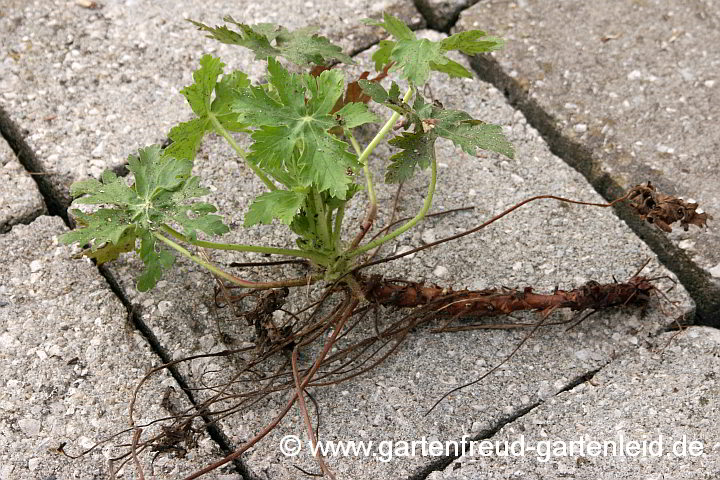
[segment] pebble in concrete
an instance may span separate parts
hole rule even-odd
[[[693,327],[679,334],[667,333],[655,338],[653,344],[618,358],[589,381],[557,396],[548,402],[506,426],[487,441],[483,454],[477,453],[459,458],[443,471],[432,473],[427,480],[506,478],[541,479],[568,478],[586,479],[609,478],[717,478],[720,473],[720,433],[717,428],[720,417],[720,408],[716,402],[720,388],[720,331],[706,327]],[[506,441],[511,450],[509,455],[498,455],[505,447]]]
[[[14,225],[20,223],[28,223],[38,216],[43,214],[46,210],[43,199],[35,183],[19,162],[13,152],[4,139],[0,138],[0,184],[4,185],[0,192],[0,232],[6,232]]]
[[[434,335],[426,330],[418,331],[385,363],[372,372],[335,387],[312,390],[322,410],[321,438],[325,440],[385,440],[454,439],[492,427],[547,398],[610,361],[613,356],[642,344],[689,307],[687,296],[678,288],[674,294],[683,306],[672,316],[653,306],[644,317],[638,312],[616,311],[597,314],[568,333],[565,326],[550,327],[520,351],[507,367],[485,382],[454,394],[427,418],[423,413],[444,393],[479,375],[504,359],[528,331],[477,331]],[[548,292],[557,284],[566,289],[592,279],[604,282],[628,278],[651,253],[610,211],[562,206],[547,202],[522,210],[481,234],[404,259],[379,270],[387,276],[435,281],[455,287],[532,286]],[[442,101],[445,107],[466,109],[477,118],[504,125],[517,151],[515,161],[491,154],[471,158],[448,142],[438,144],[440,175],[435,211],[476,204],[476,210],[426,222],[427,227],[399,238],[399,246],[420,246],[423,233],[432,228],[437,238],[466,229],[530,195],[553,192],[591,201],[601,201],[581,176],[552,154],[534,129],[506,103],[501,92],[480,81],[433,79],[427,93]],[[214,308],[214,282],[206,272],[182,260],[151,293],[134,292],[134,281],[142,267],[137,259],[126,257],[110,267],[133,302],[142,306],[142,317],[175,358],[245,345],[255,332],[224,309]],[[235,161],[230,149],[212,138],[199,152],[195,170],[215,189],[209,200],[225,214],[227,223],[237,229],[223,241],[292,246],[292,239],[276,225],[241,230],[242,219],[251,198],[264,190],[261,183],[250,180],[249,170]],[[305,429],[298,411],[294,409],[278,429],[252,450],[245,461],[255,473],[273,478],[297,478],[296,465],[313,472],[318,467],[304,449],[300,457],[284,457],[278,447],[284,435],[298,435],[303,441]],[[396,457],[386,463],[375,458],[328,457],[328,463],[340,478],[402,478],[424,469],[435,457]],[[279,395],[220,422],[237,447],[261,429],[284,404],[285,398]],[[232,362],[214,357],[180,367],[193,386],[231,374]],[[422,174],[404,186],[399,215],[414,214],[427,187],[427,175]],[[292,267],[282,270],[245,269],[237,272],[251,280],[304,274],[302,269]],[[261,260],[260,256],[213,254],[213,260],[222,265],[241,260]],[[395,188],[379,185],[383,215],[388,215]],[[389,150],[383,146],[372,162],[379,183]],[[231,333],[236,343],[226,346],[217,332]],[[647,274],[656,275],[666,272],[653,261]],[[444,267],[442,279],[433,276],[438,267]],[[356,207],[347,218],[357,217],[363,212]],[[358,59],[369,66],[369,52]],[[368,335],[369,325],[356,334]],[[519,316],[529,322],[536,317]]]
[[[590,153],[594,166],[577,151],[569,152],[566,159],[594,178],[600,189],[607,188],[606,174],[623,189],[649,180],[665,192],[698,201],[704,210],[717,216],[720,211],[720,176],[717,157],[719,135],[716,118],[720,102],[720,79],[716,78],[720,65],[720,51],[709,47],[720,42],[717,4],[709,1],[689,2],[674,0],[656,0],[648,2],[577,1],[509,2],[493,0],[479,3],[463,12],[455,29],[481,28],[507,39],[506,49],[492,53],[496,63],[487,74],[533,112],[535,121],[547,127],[558,148],[568,150],[567,142],[578,144]],[[679,231],[671,237],[677,242],[693,237],[694,245],[686,251],[697,264],[707,269],[720,265],[720,235],[715,228],[699,236]]]
[[[149,368],[158,365],[158,358],[149,348],[146,342],[128,322],[126,310],[90,261],[70,261],[70,248],[58,244],[57,236],[67,230],[58,217],[41,216],[29,225],[17,225],[7,234],[0,236],[0,249],[4,252],[0,261],[0,476],[2,480],[93,478],[109,478],[108,459],[124,450],[115,446],[130,441],[128,434],[124,434],[86,455],[73,460],[56,452],[62,444],[69,455],[77,455],[102,440],[128,427],[128,404],[135,386]],[[156,375],[139,394],[135,420],[139,426],[170,414],[160,404],[167,389],[174,389],[170,399],[179,409],[187,408],[188,403],[175,381],[169,375]],[[202,431],[197,437],[198,445],[181,460],[170,454],[160,454],[153,463],[155,478],[171,479],[194,470],[194,466],[218,458],[218,447]],[[140,455],[147,476],[153,455],[146,452]],[[125,468],[119,478],[137,478],[131,468]],[[158,432],[156,425],[145,428],[145,436]]]

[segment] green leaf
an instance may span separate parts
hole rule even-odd
[[[402,136],[398,136],[389,141],[389,144],[395,147],[403,149],[402,151],[390,157],[390,164],[387,169],[385,177],[385,183],[398,183],[406,181],[414,175],[416,166],[423,169],[428,167],[435,156],[434,143],[437,138],[437,134],[420,132],[421,133],[403,132]]]
[[[75,202],[78,204],[113,204],[121,206],[127,206],[137,201],[137,196],[133,190],[129,188],[123,178],[118,178],[113,172],[108,170],[103,173],[100,181],[94,179],[90,179],[74,183],[71,187],[70,193],[72,197],[85,196]]]
[[[365,94],[369,95],[375,103],[384,104],[390,99],[388,92],[378,83],[362,79],[357,81],[359,85]]]
[[[119,244],[121,239],[127,230],[133,228],[130,220],[130,216],[125,211],[114,209],[108,209],[104,208],[96,211],[91,214],[87,214],[77,209],[72,209],[71,213],[77,224],[81,227],[60,236],[59,241],[64,244],[68,244],[77,243],[81,245],[91,244],[91,251],[94,252],[101,246],[109,242],[114,245]]]
[[[469,71],[462,65],[452,60],[448,60],[446,64],[438,64],[434,62],[431,62],[430,65],[431,70],[437,71],[445,73],[451,77],[458,78],[472,78],[472,73]]]
[[[199,178],[190,176],[192,165],[189,160],[172,158],[162,155],[158,145],[140,149],[137,156],[130,156],[128,160],[130,172],[134,175],[134,183],[129,187],[126,180],[106,171],[100,181],[88,180],[74,184],[70,190],[76,198],[74,204],[97,204],[111,206],[115,208],[101,208],[89,214],[76,209],[70,210],[79,228],[60,236],[62,243],[91,244],[84,254],[101,263],[115,259],[120,253],[132,250],[135,246],[135,238],[142,238],[140,253],[147,267],[138,284],[138,288],[149,289],[172,263],[172,254],[161,250],[156,253],[155,242],[151,234],[165,225],[179,225],[188,238],[195,239],[199,230],[211,236],[229,232],[219,215],[212,215],[216,210],[214,206],[204,202],[193,202],[189,200],[207,194],[209,190],[199,185]]]
[[[149,232],[142,236],[141,246],[139,252],[141,258],[145,265],[145,269],[138,279],[136,287],[139,291],[143,292],[151,290],[161,278],[165,270],[168,270],[173,265],[175,258],[171,253],[164,249],[156,249],[156,243],[155,239]]]
[[[369,96],[377,103],[384,105],[405,116],[411,116],[413,113],[412,109],[406,104],[402,102],[399,86],[393,81],[389,92],[385,90],[382,86],[375,82],[371,82],[366,80],[359,80],[358,83],[365,94]]]
[[[127,229],[118,240],[117,245],[109,242],[98,248],[93,251],[92,249],[87,249],[82,252],[83,255],[94,259],[99,266],[110,261],[117,259],[121,253],[125,253],[135,250],[136,242],[135,229]]]
[[[416,168],[424,169],[428,167],[435,155],[434,144],[438,137],[447,138],[470,155],[476,155],[478,149],[493,151],[513,158],[513,148],[502,132],[502,127],[485,123],[474,119],[464,111],[445,109],[435,104],[426,103],[423,97],[418,92],[411,112],[404,114],[414,125],[414,132],[405,132],[389,141],[389,144],[403,150],[391,157],[385,176],[386,183],[398,183],[413,177]]]
[[[372,56],[377,71],[390,61],[396,62],[391,70],[400,70],[402,78],[406,79],[416,87],[421,87],[427,82],[431,70],[439,71],[453,77],[471,77],[471,73],[463,66],[447,57],[445,53],[451,50],[458,50],[469,55],[498,49],[502,47],[503,41],[494,37],[488,37],[485,32],[475,30],[459,33],[437,42],[416,38],[415,34],[400,20],[386,13],[384,13],[384,23],[371,20],[366,23],[383,27],[396,38],[396,42],[389,41],[381,42],[378,49]]]
[[[476,30],[471,30],[458,33],[446,38],[440,42],[444,51],[453,50],[458,50],[463,53],[469,55],[473,55],[500,49],[504,46],[504,42],[501,38],[487,36],[484,31]]]
[[[416,86],[422,86],[427,82],[431,68],[431,63],[436,65],[442,65],[448,63],[449,59],[442,53],[442,49],[439,43],[434,42],[424,39],[400,40],[393,50],[390,58],[396,62],[396,66],[392,67],[401,69],[401,76]]]
[[[239,30],[232,30],[226,26],[210,27],[202,23],[189,20],[201,30],[208,32],[210,37],[223,43],[243,46],[255,52],[255,58],[263,60],[280,56],[300,66],[306,66],[311,64],[326,65],[334,60],[349,64],[354,64],[352,58],[342,53],[341,47],[334,45],[326,38],[312,33],[314,29],[308,28],[291,31],[283,27],[268,23],[249,25],[237,22],[231,16],[225,16],[224,21],[235,26]]]
[[[368,110],[368,106],[363,103],[357,102],[352,102],[345,105],[334,114],[339,118],[343,126],[347,128],[353,128],[368,123],[373,123],[379,121],[378,117]]]
[[[197,70],[193,72],[194,83],[180,91],[186,98],[194,113],[199,117],[203,117],[207,115],[211,107],[211,96],[216,84],[218,76],[223,73],[224,62],[223,64],[219,58],[206,54],[201,58],[200,63],[201,67]]]
[[[143,149],[139,149],[139,156],[131,155],[128,159],[128,170],[134,174],[135,183],[133,189],[139,198],[137,204],[143,204],[152,201],[154,197],[163,192],[177,189],[190,174],[193,164],[187,160],[180,160],[173,158],[160,158],[160,149],[156,145]]]
[[[398,40],[411,40],[416,38],[414,32],[401,20],[385,12],[384,11],[383,16],[384,23],[373,19],[364,19],[363,23],[370,25],[383,27],[386,31],[392,35]]]
[[[290,225],[298,211],[303,205],[307,196],[303,193],[285,190],[276,190],[264,193],[253,201],[247,214],[245,215],[244,224],[247,227],[257,224],[270,224],[272,219],[276,218],[288,225]]]
[[[387,65],[390,60],[390,56],[396,44],[396,42],[389,40],[381,40],[378,45],[378,48],[372,56],[372,59],[375,63],[375,67],[376,71],[380,71]]]
[[[246,88],[233,104],[233,109],[242,121],[254,125],[258,129],[251,135],[254,141],[248,160],[262,168],[289,188],[313,186],[318,192],[329,191],[332,196],[344,199],[352,179],[348,173],[358,168],[357,157],[349,151],[349,145],[328,131],[342,125],[331,112],[336,102],[344,93],[344,78],[342,72],[335,70],[324,71],[318,76],[291,74],[277,61],[271,58],[268,60],[269,82],[276,95],[270,96],[265,88],[260,86]],[[363,121],[362,117],[355,117],[352,121]]]
[[[231,106],[238,94],[237,92],[249,86],[250,82],[246,73],[239,71],[235,71],[229,74],[223,75],[222,80],[215,85],[215,97],[211,106],[211,111],[223,126],[230,131],[246,131],[247,125],[236,121],[237,115],[232,111]]]
[[[466,152],[472,155],[477,155],[477,149],[489,150],[513,158],[514,154],[512,145],[506,138],[502,132],[502,126],[489,124],[474,119],[467,113],[455,110],[444,110],[433,107],[432,119],[436,120],[433,130],[437,135],[451,140],[455,145],[460,147]]]
[[[245,73],[236,71],[224,76],[218,82],[218,78],[223,72],[224,64],[217,58],[210,55],[204,55],[200,61],[201,67],[193,73],[194,83],[180,91],[186,98],[191,108],[198,118],[182,123],[172,128],[168,136],[174,142],[164,150],[167,156],[182,160],[193,160],[197,150],[205,134],[215,129],[210,116],[217,119],[226,130],[233,131],[247,131],[247,125],[238,121],[235,113],[231,111],[230,106],[237,94],[237,91],[248,87],[250,83]],[[213,100],[213,91],[215,96]]]

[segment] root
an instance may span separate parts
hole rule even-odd
[[[285,405],[277,415],[254,436],[225,458],[188,476],[186,480],[197,478],[238,458],[276,428],[294,405],[298,405],[311,442],[315,446],[320,438],[319,421],[314,422],[305,400],[306,395],[313,400],[312,390],[344,382],[371,371],[394,353],[411,334],[427,326],[433,333],[485,328],[529,328],[528,334],[514,347],[508,356],[478,378],[447,393],[434,404],[428,413],[452,392],[478,383],[503,366],[541,327],[569,322],[550,320],[554,311],[564,309],[585,314],[568,328],[573,328],[597,311],[618,307],[645,308],[655,292],[654,279],[640,275],[642,268],[626,281],[603,284],[591,281],[571,290],[556,289],[547,293],[536,293],[532,287],[456,290],[426,283],[360,274],[365,267],[397,258],[480,230],[522,206],[535,200],[552,199],[564,202],[607,207],[626,200],[646,220],[667,231],[677,221],[686,229],[692,224],[703,227],[710,217],[699,209],[695,203],[660,194],[649,183],[632,188],[623,198],[607,204],[581,202],[550,195],[532,197],[511,207],[473,229],[389,258],[365,262],[310,301],[310,284],[318,278],[311,276],[290,282],[276,282],[284,288],[269,288],[269,283],[262,284],[263,289],[246,290],[239,294],[216,276],[215,306],[230,307],[235,317],[243,319],[254,334],[253,345],[178,360],[151,370],[138,386],[130,408],[130,428],[123,433],[132,437],[123,447],[128,451],[116,459],[135,464],[141,476],[140,454],[144,452],[172,452],[181,455],[193,445],[202,428],[262,404],[271,395],[285,395]],[[200,385],[192,391],[204,391],[207,396],[202,402],[188,409],[167,409],[172,416],[144,425],[135,425],[133,413],[138,391],[152,375],[168,367],[209,357],[228,357],[230,367],[201,372]],[[539,322],[497,324],[456,322],[460,319],[482,319],[531,310],[540,314]],[[300,297],[307,284],[307,306],[294,310],[287,307]],[[321,456],[315,458],[324,476],[334,478],[329,466]],[[358,243],[371,228],[374,215],[369,215],[356,239]],[[392,318],[382,315],[384,308],[403,313]],[[157,422],[160,428],[148,428]],[[386,228],[392,228],[392,219]]]
[[[174,418],[164,420],[160,433],[143,441],[139,437],[142,430],[131,421],[132,442],[125,460],[135,463],[139,452],[145,450],[171,452],[170,446],[188,445],[198,426],[191,427],[196,419],[205,424],[214,423],[259,404],[271,394],[286,394],[286,403],[281,412],[256,435],[227,457],[188,476],[186,480],[196,478],[239,457],[279,425],[294,404],[299,406],[311,442],[315,445],[319,440],[319,434],[305,401],[313,389],[341,383],[371,371],[391,355],[418,327],[429,326],[436,332],[485,328],[489,325],[449,325],[457,319],[494,317],[520,311],[537,311],[542,316],[539,322],[520,326],[531,327],[529,333],[515,346],[510,355],[479,378],[459,388],[476,384],[500,368],[543,326],[553,324],[549,320],[553,312],[560,309],[591,312],[621,306],[645,308],[655,288],[649,279],[637,273],[626,282],[601,284],[592,281],[572,290],[556,289],[548,294],[536,293],[529,287],[519,289],[503,288],[474,291],[450,289],[418,282],[355,275],[354,280],[365,299],[363,303],[347,286],[324,289],[319,300],[293,313],[283,306],[288,293],[284,288],[224,297],[237,308],[239,318],[244,318],[256,331],[255,346],[235,349],[174,361],[173,365],[194,359],[223,356],[235,358],[230,376],[221,383],[213,382],[217,372],[209,372],[201,388],[212,395],[192,409],[176,412]],[[382,322],[379,311],[388,308],[406,312],[394,321]],[[325,477],[333,478],[333,472],[319,455],[316,460]],[[272,313],[286,311],[287,322],[277,325]],[[519,325],[510,324],[496,328],[508,328]],[[241,308],[246,299],[255,299]],[[165,365],[150,372],[148,376],[162,369]]]
[[[644,276],[634,276],[625,283],[600,284],[592,280],[579,288],[567,291],[557,289],[549,294],[534,294],[532,287],[526,287],[522,290],[506,288],[475,291],[464,290],[460,291],[414,282],[384,280],[376,276],[365,282],[367,297],[369,301],[383,305],[404,308],[420,307],[438,314],[456,317],[489,317],[527,310],[533,311],[548,312],[560,308],[567,308],[573,311],[600,310],[622,305],[645,306],[650,298],[650,292],[656,288]]]

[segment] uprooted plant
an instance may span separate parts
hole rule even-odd
[[[368,72],[348,83],[339,65],[354,61],[325,38],[304,30],[291,31],[271,24],[245,25],[226,17],[227,26],[212,27],[192,22],[218,41],[250,48],[267,66],[267,83],[253,85],[243,71],[223,72],[223,62],[209,54],[202,57],[192,85],[181,90],[196,117],[171,129],[168,147],[151,146],[128,158],[131,183],[109,171],[100,178],[76,182],[71,189],[75,205],[99,205],[94,211],[71,210],[79,228],[62,236],[62,242],[88,246],[82,253],[102,264],[134,250],[146,265],[136,284],[139,291],[151,290],[170,267],[178,254],[208,269],[217,280],[216,301],[237,309],[255,333],[254,345],[172,362],[148,374],[195,358],[220,356],[236,358],[232,377],[206,387],[212,394],[188,411],[172,411],[161,431],[150,438],[141,438],[142,428],[134,423],[131,407],[132,441],[122,462],[135,462],[142,477],[137,453],[143,450],[180,452],[192,442],[198,418],[206,424],[220,421],[276,392],[287,392],[287,401],[277,418],[225,459],[188,477],[193,479],[239,456],[274,428],[295,404],[302,410],[311,442],[317,441],[306,403],[307,390],[345,381],[372,369],[390,355],[416,327],[441,319],[435,331],[488,327],[482,324],[451,325],[456,318],[478,318],[525,310],[541,311],[541,319],[533,328],[549,324],[548,316],[559,307],[579,311],[645,304],[654,288],[651,280],[637,274],[625,282],[605,285],[592,282],[570,291],[536,294],[531,288],[475,291],[454,291],[405,279],[388,279],[364,273],[368,267],[414,253],[418,249],[379,260],[372,259],[378,248],[419,224],[431,210],[438,172],[434,146],[437,138],[447,138],[470,155],[486,149],[512,158],[513,150],[500,128],[425,98],[421,92],[432,71],[455,77],[471,77],[470,72],[445,54],[451,50],[473,55],[501,48],[502,41],[477,30],[458,33],[436,42],[418,38],[403,22],[385,13],[383,21],[367,20],[368,24],[384,28],[395,40],[382,40],[372,58],[379,74],[371,80]],[[288,226],[296,238],[296,248],[212,242],[199,235],[221,235],[230,231],[212,205],[195,199],[210,193],[191,172],[198,148],[207,133],[222,136],[267,189],[252,202],[244,218],[245,227],[277,221]],[[366,242],[379,210],[369,160],[376,148],[393,130],[397,132],[388,143],[399,151],[387,160],[385,183],[403,183],[420,170],[430,169],[430,180],[422,206],[413,218],[390,223]],[[651,184],[636,186],[613,203],[595,204],[546,195],[530,198],[466,232],[420,247],[425,248],[476,232],[527,203],[543,198],[604,208],[626,200],[640,215],[667,231],[674,222],[704,226],[708,216],[691,203],[657,193]],[[306,275],[260,282],[245,280],[213,263],[203,250],[193,254],[192,247],[293,257],[308,267]],[[324,283],[320,297],[299,309],[286,307],[290,288]],[[345,226],[345,213],[350,199],[367,197],[366,213],[360,225]],[[381,305],[411,310],[395,322],[380,321],[376,312]],[[365,147],[356,139],[356,129],[369,123],[381,126]],[[371,101],[388,109],[388,117],[382,122],[367,106]],[[236,135],[250,135],[249,151],[240,147]],[[280,59],[306,69],[307,73],[293,73]],[[393,80],[387,89],[380,82],[395,73],[404,88]],[[320,456],[318,463],[325,476],[334,476]],[[363,322],[370,326],[358,339],[348,334],[363,330]]]

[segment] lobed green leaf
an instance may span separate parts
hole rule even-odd
[[[327,38],[312,33],[314,29],[308,28],[291,31],[283,27],[268,23],[263,23],[252,26],[235,21],[231,16],[225,16],[224,21],[235,26],[238,30],[232,30],[226,26],[210,27],[200,22],[189,20],[201,30],[208,32],[210,37],[224,43],[242,46],[255,52],[255,58],[263,60],[269,58],[282,57],[297,65],[306,66],[311,64],[326,65],[334,61],[353,64],[352,58],[342,53],[341,47],[334,45]]]
[[[306,194],[298,192],[285,190],[276,190],[264,193],[255,199],[251,205],[249,210],[244,219],[244,225],[247,227],[257,224],[270,224],[272,219],[276,218],[289,226],[296,215],[305,202]]]
[[[504,41],[500,38],[488,36],[484,31],[476,30],[471,30],[457,33],[451,36],[446,38],[440,42],[444,51],[453,50],[457,50],[468,55],[473,55],[492,51],[500,49],[504,47]]]
[[[409,179],[414,175],[416,167],[423,169],[428,167],[435,156],[434,144],[438,136],[434,133],[416,132],[403,132],[403,134],[389,141],[389,144],[395,147],[403,149],[402,151],[393,155],[390,159],[390,163],[386,170],[385,183],[398,183],[403,182]]]
[[[156,240],[150,233],[146,232],[141,239],[141,246],[139,252],[141,258],[145,265],[145,269],[137,281],[136,287],[141,293],[153,289],[166,270],[172,267],[175,257],[169,252],[162,248],[156,248]]]
[[[330,130],[336,127],[342,127],[342,116],[331,114],[333,107],[344,92],[344,78],[342,72],[335,70],[325,70],[318,76],[291,74],[278,61],[268,58],[269,83],[275,95],[271,96],[266,88],[252,86],[241,92],[232,107],[242,121],[254,125],[256,129],[252,135],[254,141],[248,160],[259,166],[290,189],[313,186],[319,192],[327,191],[334,197],[344,199],[352,180],[349,174],[359,167],[356,156],[349,151],[349,145],[332,134]],[[344,112],[354,114],[349,119],[354,123],[363,122],[369,119],[368,115],[353,107]]]
[[[168,135],[173,143],[164,151],[167,156],[182,160],[193,160],[200,144],[206,133],[215,130],[212,120],[213,117],[228,131],[247,131],[248,126],[237,120],[237,115],[231,109],[231,105],[237,95],[237,91],[248,87],[250,83],[245,73],[238,71],[225,75],[218,82],[218,78],[223,72],[224,64],[217,58],[210,55],[204,55],[200,61],[200,68],[193,73],[194,83],[180,91],[186,98],[197,118],[182,123],[172,128]]]
[[[70,192],[77,197],[74,204],[91,204],[112,206],[114,208],[101,208],[92,213],[85,213],[74,208],[71,212],[79,228],[60,236],[60,242],[90,245],[83,253],[101,263],[116,259],[119,254],[135,249],[136,239],[141,238],[140,254],[146,264],[146,270],[138,282],[138,290],[150,289],[174,260],[171,254],[156,247],[152,232],[159,229],[164,225],[179,225],[186,236],[192,239],[196,238],[198,230],[212,236],[229,232],[219,215],[212,215],[216,210],[214,206],[204,202],[188,202],[188,200],[207,194],[209,190],[200,186],[198,178],[190,176],[192,165],[189,160],[172,158],[165,156],[157,145],[138,150],[138,155],[130,155],[128,168],[134,177],[134,183],[129,187],[125,180],[108,171],[103,174],[101,180],[86,180],[73,185]]]
[[[334,114],[339,118],[339,122],[346,128],[353,128],[368,123],[374,123],[380,120],[376,115],[369,111],[366,104],[358,102],[352,102],[345,105]]]
[[[373,19],[364,19],[363,23],[370,25],[383,27],[386,31],[392,35],[398,40],[411,40],[416,38],[415,33],[401,20],[385,12],[383,14],[383,23]]]
[[[391,61],[395,62],[391,70],[400,70],[401,76],[417,87],[423,86],[429,79],[430,71],[438,71],[453,77],[471,77],[472,75],[464,66],[452,60],[445,55],[448,51],[457,50],[469,55],[496,50],[503,46],[502,40],[494,37],[490,37],[484,32],[476,30],[457,33],[438,42],[418,38],[402,21],[384,12],[384,21],[366,20],[368,24],[382,27],[395,38],[395,41],[386,40],[381,41],[378,48],[372,57],[375,63],[375,69],[379,70]]]

